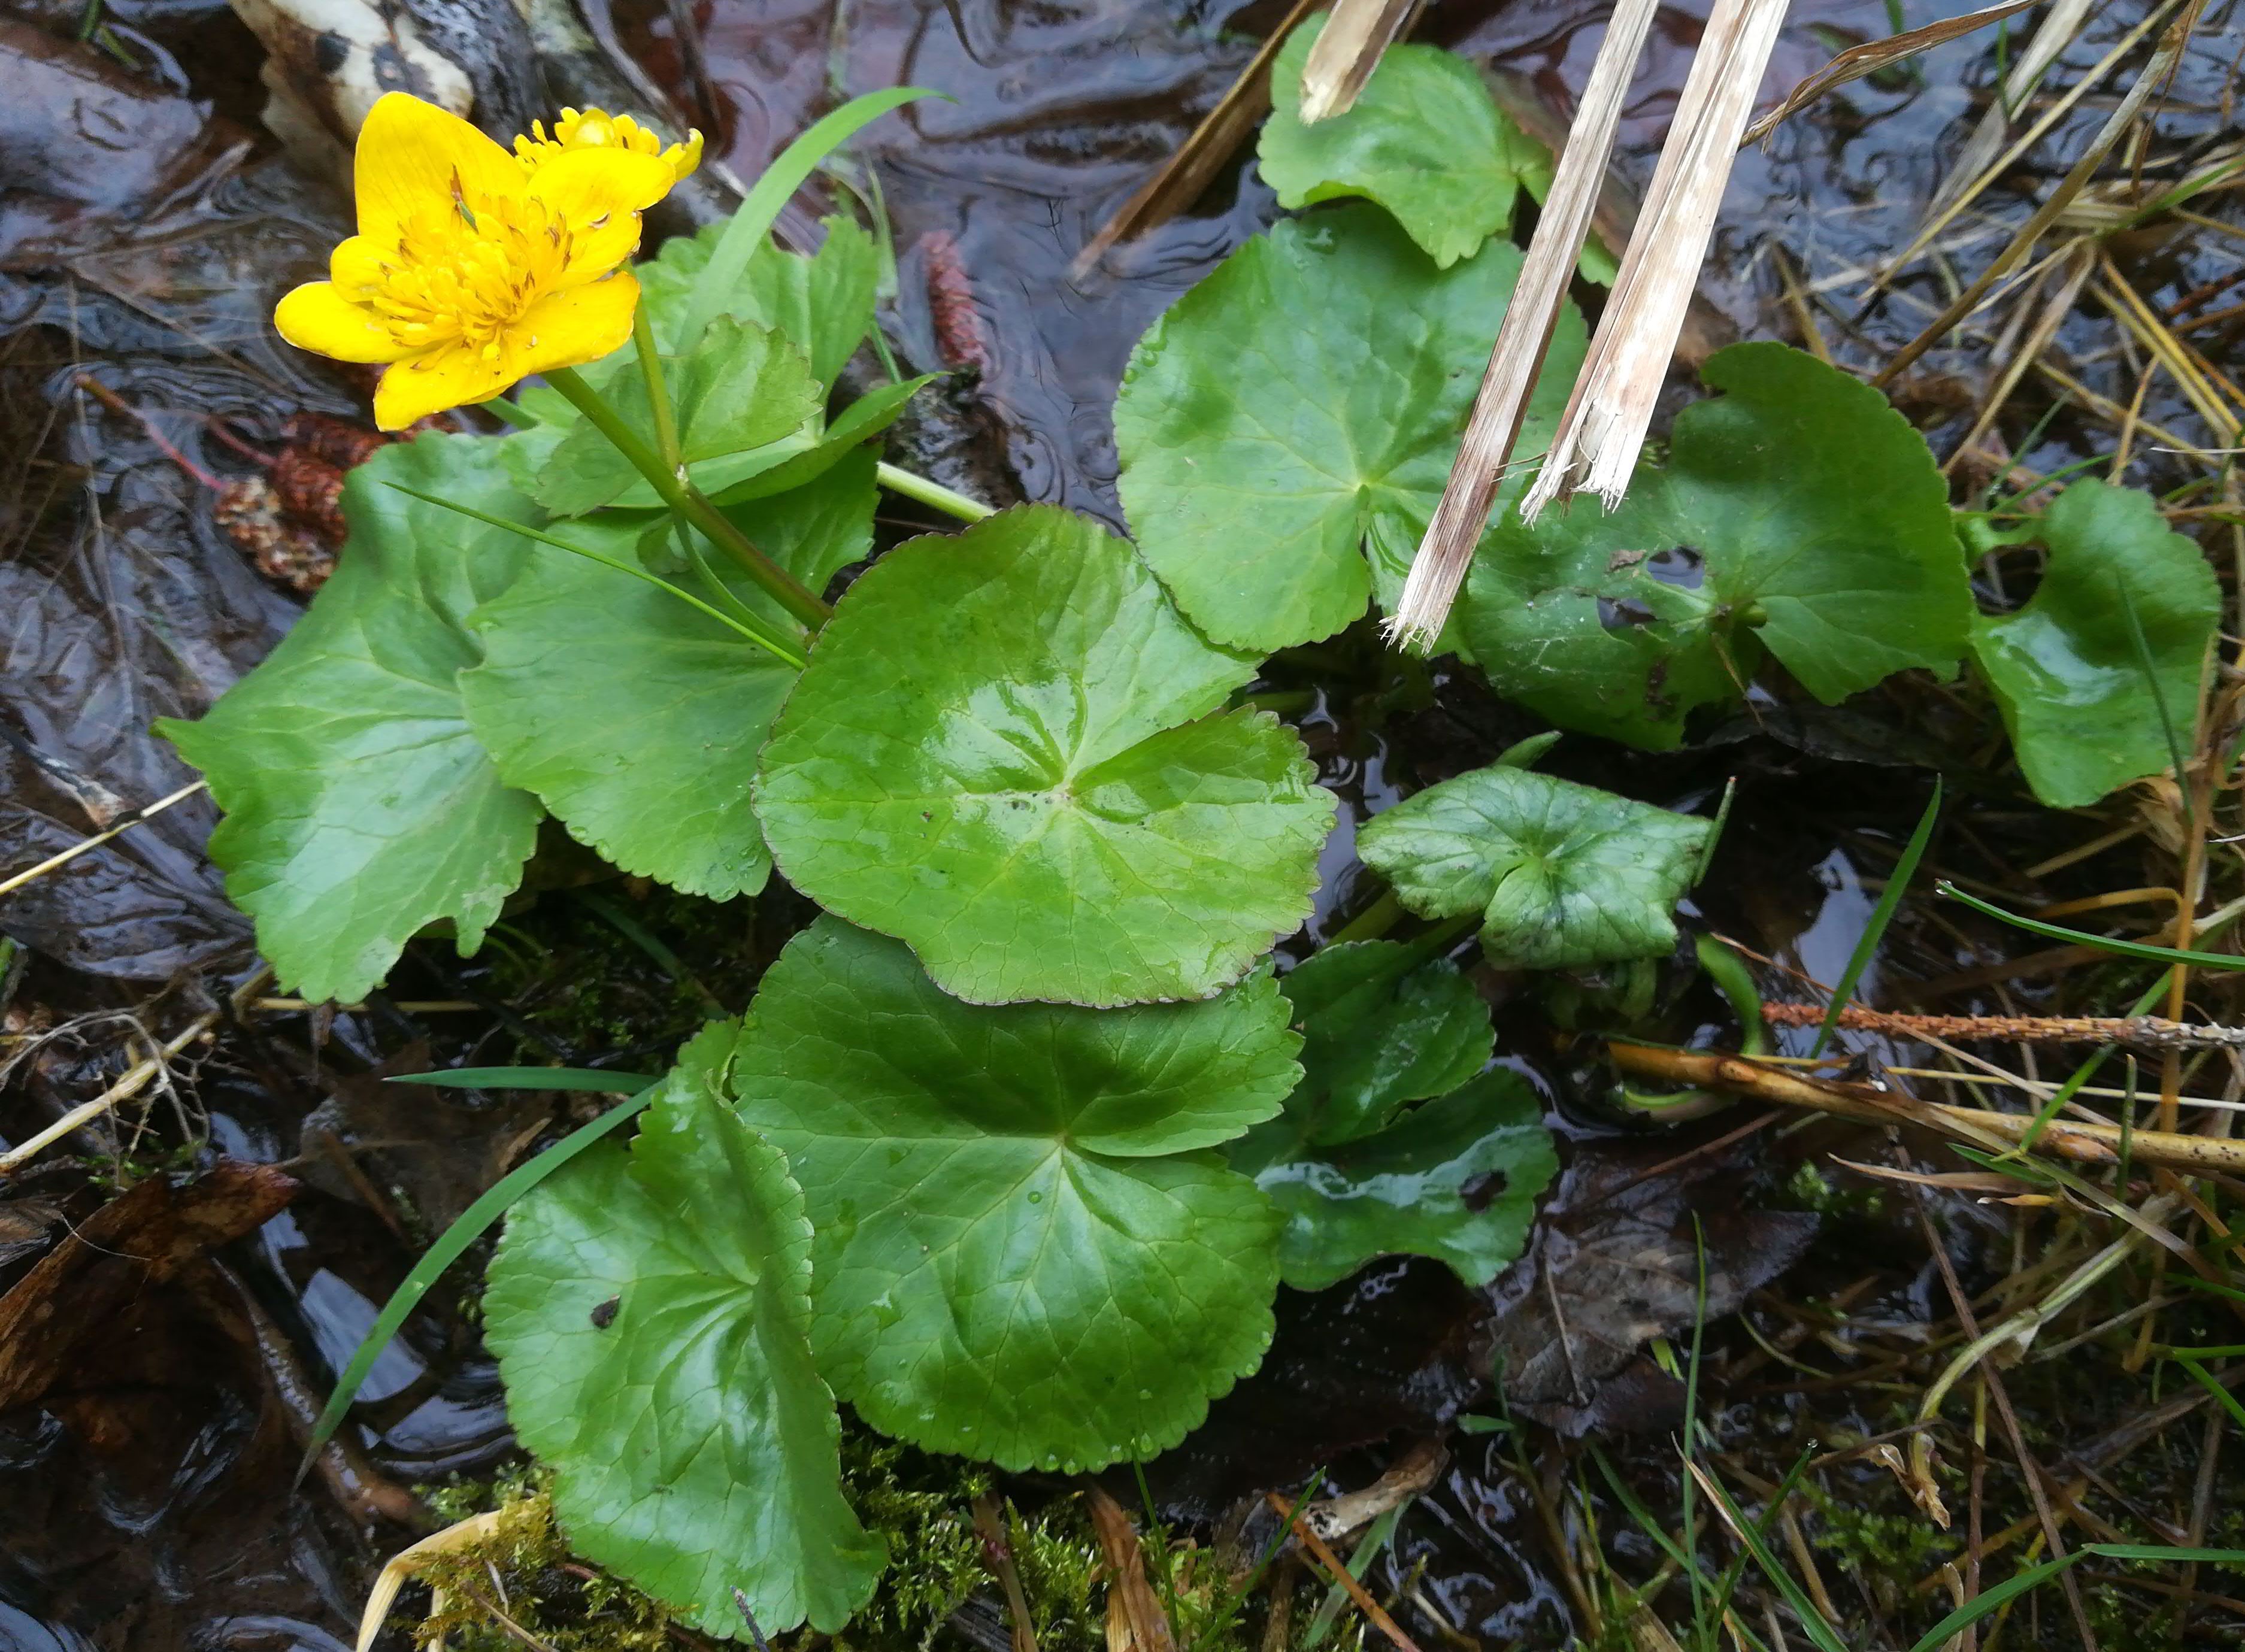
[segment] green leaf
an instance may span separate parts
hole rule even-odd
[[[721,301],[714,315],[778,331],[804,352],[815,379],[830,385],[873,327],[879,270],[879,254],[872,237],[852,220],[837,215],[824,220],[824,238],[816,254],[808,256],[780,249],[768,240],[759,242],[739,280]],[[664,243],[658,255],[636,269],[659,344],[675,349],[696,279],[709,267],[712,253],[731,223],[729,219],[705,226],[694,236],[674,236]]]
[[[1482,942],[1489,961],[1501,967],[1567,968],[1663,955],[1677,944],[1672,910],[1687,889],[1711,823],[1539,773],[1499,765],[1470,772],[1428,789],[1377,816],[1359,832],[1357,849],[1364,862],[1387,877],[1403,906],[1427,917],[1482,912]]]
[[[698,487],[715,493],[816,444],[824,398],[801,349],[784,336],[766,328],[721,318],[708,328],[692,356],[664,360],[666,389],[674,407],[683,459]],[[539,501],[556,515],[574,516],[611,503],[634,509],[660,504],[651,485],[596,427],[581,419],[554,448],[539,477]],[[614,373],[600,390],[622,419],[653,447],[657,441],[644,378],[633,368]]]
[[[343,501],[350,532],[335,574],[272,655],[194,723],[165,720],[157,728],[205,775],[225,816],[209,842],[234,903],[255,920],[259,944],[281,982],[315,1000],[356,1000],[380,984],[410,936],[431,923],[451,920],[462,955],[471,954],[522,875],[540,812],[529,793],[510,789],[468,728],[455,677],[478,657],[465,620],[472,609],[504,591],[532,551],[527,540],[385,486],[393,481],[518,518],[535,517],[534,506],[512,490],[491,439],[431,433],[383,450],[348,474]]]
[[[2196,544],[2169,529],[2149,495],[2086,479],[2072,484],[2039,518],[2030,535],[2049,547],[2048,563],[2032,598],[2013,615],[1978,619],[1972,630],[1974,654],[1995,693],[2023,772],[2041,802],[2056,808],[2087,806],[2129,781],[2160,772],[2170,766],[2165,726],[2171,720],[2187,741],[2206,649],[2221,616],[2219,583]],[[2148,677],[2128,626],[2131,604],[2152,658]]]
[[[1494,1046],[1488,1007],[1464,976],[1445,959],[1430,959],[1421,948],[1384,940],[1326,945],[1281,979],[1305,1042],[1301,1058],[1306,1077],[1287,1107],[1304,1141],[1321,1144],[1346,1141],[1380,1130],[1406,1103],[1444,1094],[1480,1073]]]
[[[1384,206],[1422,249],[1443,268],[1477,251],[1488,238],[1508,232],[1519,191],[1547,186],[1551,167],[1548,152],[1499,112],[1474,64],[1438,47],[1399,43],[1388,48],[1349,111],[1307,126],[1299,118],[1301,71],[1325,18],[1319,14],[1296,28],[1272,64],[1272,113],[1260,136],[1259,169],[1285,207],[1297,209],[1340,197],[1364,196]]]
[[[1477,1076],[1455,1093],[1426,1103],[1379,1133],[1333,1147],[1304,1145],[1289,1118],[1260,1127],[1233,1148],[1233,1168],[1254,1177],[1286,1220],[1279,1243],[1282,1278],[1293,1288],[1315,1291],[1337,1283],[1380,1255],[1412,1254],[1441,1260],[1469,1286],[1486,1284],[1521,1253],[1538,1197],[1557,1171],[1557,1158],[1535,1090],[1517,1074],[1502,1068]]]
[[[1360,617],[1373,594],[1391,606],[1442,490],[1521,261],[1514,247],[1499,242],[1441,271],[1377,207],[1353,205],[1278,226],[1247,243],[1177,301],[1135,348],[1116,406],[1121,496],[1143,555],[1194,623],[1217,642],[1267,652],[1328,635]],[[1584,349],[1581,319],[1565,306],[1516,450],[1531,455],[1548,447]]]
[[[761,890],[771,867],[749,796],[757,752],[797,672],[727,626],[634,578],[565,553],[541,552],[505,596],[477,611],[471,624],[485,645],[485,662],[459,679],[470,721],[508,782],[535,794],[577,838],[622,870],[715,900]],[[868,554],[876,494],[872,454],[862,450],[809,485],[733,513],[762,550],[816,591],[839,568]],[[598,515],[571,530],[621,559],[631,559],[643,518]],[[744,578],[729,586],[734,599],[788,622]]]
[[[1590,498],[1547,511],[1531,530],[1509,511],[1483,540],[1460,612],[1462,633],[1497,690],[1563,725],[1660,749],[1676,745],[1692,708],[1739,697],[1767,647],[1813,695],[1831,704],[1905,667],[1952,668],[1968,640],[1971,600],[1942,477],[1922,438],[1878,392],[1799,350],[1760,342],[1719,351],[1701,370],[1707,384],[1727,394],[1686,408],[1676,419],[1666,466],[1640,465],[1621,506],[1608,515]]]
[[[739,1028],[723,1022],[697,1036],[653,1100],[633,1149],[589,1150],[516,1207],[492,1263],[484,1303],[485,1336],[499,1356],[512,1421],[523,1445],[555,1470],[554,1508],[575,1550],[675,1607],[703,1633],[737,1636],[744,1627],[731,1591],[742,1588],[763,1628],[838,1630],[871,1594],[885,1564],[882,1541],[864,1530],[841,1494],[835,1401],[815,1369],[810,1342],[812,1232],[783,1155],[739,1121],[722,1093]]]
[[[890,552],[851,586],[823,632],[764,752],[756,805],[776,860],[796,887],[841,917],[907,941],[945,992],[980,1003],[1042,999],[1100,1005],[1204,996],[1231,982],[1306,913],[1334,802],[1316,785],[1297,736],[1265,713],[1217,709],[1256,671],[1253,659],[1211,647],[1182,620],[1129,547],[1088,521],[1053,507],[1018,507],[952,535],[918,538]]]
[[[876,387],[852,403],[828,426],[817,445],[716,495],[718,504],[726,504],[757,499],[799,487],[813,480],[889,428],[899,417],[911,396],[940,375],[933,374]]]
[[[736,1060],[736,1088],[743,1118],[787,1154],[814,1224],[814,1340],[825,1378],[873,1426],[924,1446],[999,1463],[1072,1473],[1167,1449],[1202,1419],[1209,1400],[1258,1365],[1272,1331],[1277,1222],[1266,1198],[1207,1150],[1276,1114],[1298,1075],[1282,999],[1267,974],[1205,1002],[1097,1012],[1070,1005],[970,1006],[938,991],[902,945],[825,917],[790,944],[765,977]]]

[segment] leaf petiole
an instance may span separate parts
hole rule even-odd
[[[997,514],[993,508],[933,481],[882,461],[876,467],[877,482],[889,490],[967,523],[976,522]]]

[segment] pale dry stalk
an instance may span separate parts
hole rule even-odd
[[[1612,510],[1628,489],[1705,257],[1730,172],[1787,6],[1787,0],[1717,0],[1693,62],[1639,222],[1625,254],[1550,456],[1522,504],[1523,520],[1532,521],[1550,502],[1586,487]]]
[[[1572,272],[1596,213],[1625,96],[1658,7],[1657,0],[1620,0],[1613,14],[1556,170],[1441,499],[1412,565],[1395,613],[1387,623],[1391,641],[1423,652],[1432,650],[1467,571],[1524,417]]]
[[[1404,30],[1417,10],[1421,0],[1337,0],[1304,65],[1299,116],[1306,125],[1348,112],[1388,47]]]

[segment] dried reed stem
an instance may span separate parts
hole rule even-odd
[[[1348,112],[1389,45],[1402,33],[1417,10],[1421,0],[1337,0],[1306,59],[1302,78],[1299,118],[1306,125]]]
[[[1657,9],[1657,0],[1619,0],[1585,88],[1517,281],[1503,316],[1482,382],[1441,498],[1414,559],[1395,613],[1387,624],[1391,641],[1421,653],[1430,651],[1443,626],[1486,523],[1500,477],[1512,453],[1572,272],[1596,213],[1625,96]]]
[[[1718,0],[1705,29],[1638,224],[1626,252],[1550,455],[1522,504],[1523,519],[1532,521],[1550,501],[1587,486],[1611,511],[1626,492],[1702,267],[1731,168],[1786,11],[1788,0]]]
[[[2152,1053],[2213,1048],[2245,1049],[2245,1029],[2175,1021],[2160,1017],[2063,1017],[1966,1016],[1889,1012],[1853,1005],[1842,1010],[1837,1022],[1841,1028],[1889,1033],[1906,1038],[2045,1043],[2109,1043]],[[1762,1005],[1763,1019],[1773,1026],[1804,1026],[1821,1024],[1824,1007],[1808,1004],[1767,1003]]]

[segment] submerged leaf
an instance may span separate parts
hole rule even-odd
[[[1212,647],[1180,619],[1129,547],[1082,518],[1048,506],[1004,511],[954,536],[922,538],[892,551],[854,584],[825,627],[764,751],[756,804],[776,859],[794,885],[838,916],[907,941],[945,992],[980,1003],[1041,999],[1100,1005],[1204,996],[1238,978],[1259,954],[1306,917],[1334,802],[1316,785],[1297,736],[1265,713],[1217,709],[1255,673],[1252,659]]]
[[[787,1154],[814,1223],[814,1338],[827,1381],[873,1425],[919,1445],[1021,1468],[1078,1470],[1167,1449],[1260,1357],[1272,1332],[1277,1222],[1265,1196],[1208,1150],[1277,1113],[1298,1075],[1282,999],[1267,975],[1207,1001],[1098,1012],[1071,1005],[973,1006],[940,992],[901,944],[826,917],[791,942],[764,978],[735,1065],[741,1115]]]
[[[536,511],[509,484],[494,440],[432,433],[383,449],[348,475],[343,500],[350,533],[335,575],[269,657],[194,723],[165,720],[157,727],[207,779],[225,816],[209,842],[234,903],[255,920],[259,945],[283,983],[315,1000],[358,999],[382,981],[410,936],[433,922],[453,921],[463,955],[473,952],[520,877],[541,812],[533,796],[507,786],[469,728],[455,678],[479,655],[465,622],[471,610],[505,590],[533,548],[528,540],[398,491],[389,482],[523,520]]]
[[[2032,536],[2048,547],[2049,559],[2033,597],[2014,614],[1978,620],[1974,627],[1973,651],[1997,699],[2021,768],[2039,800],[2053,808],[2086,807],[2124,783],[2170,768],[2169,728],[2185,751],[2191,748],[2201,673],[2221,614],[2219,583],[2196,544],[2169,530],[2154,501],[2145,493],[2084,479],[2069,486],[2032,527]],[[2152,669],[2149,676],[2129,618],[2132,607]]]
[[[783,1154],[743,1124],[722,1096],[739,1028],[722,1023],[694,1039],[651,1105],[633,1148],[595,1147],[522,1201],[510,1215],[483,1297],[486,1335],[499,1358],[511,1419],[523,1444],[555,1471],[554,1508],[577,1551],[675,1607],[701,1631],[731,1637],[743,1628],[732,1589],[742,1588],[763,1628],[838,1630],[869,1596],[885,1564],[882,1541],[862,1528],[839,1489],[838,1417],[810,1348],[812,1233]]]
[[[1436,264],[1446,268],[1509,228],[1516,197],[1524,187],[1539,194],[1550,184],[1550,153],[1500,112],[1475,65],[1447,51],[1429,45],[1399,44],[1389,46],[1349,111],[1306,125],[1299,118],[1302,70],[1325,20],[1319,15],[1297,27],[1272,64],[1272,112],[1258,144],[1259,170],[1288,209],[1349,196],[1364,196],[1385,207]]]
[[[1755,342],[1718,352],[1701,370],[1707,384],[1727,393],[1679,414],[1665,466],[1641,464],[1622,504],[1610,514],[1587,498],[1547,511],[1531,529],[1509,511],[1483,540],[1458,616],[1465,638],[1497,689],[1563,725],[1656,748],[1675,746],[1694,707],[1740,697],[1766,646],[1809,692],[1828,705],[1909,667],[1951,670],[1965,647],[1972,609],[1963,560],[1947,509],[1947,486],[1923,439],[1877,391],[1788,346]]]
[[[1428,917],[1482,912],[1482,944],[1490,962],[1500,966],[1542,969],[1577,967],[1665,954],[1677,944],[1672,910],[1689,887],[1712,823],[1536,772],[1497,764],[1442,782],[1384,811],[1359,831],[1358,850],[1366,863],[1387,877],[1404,906]]]
[[[1535,1090],[1516,1073],[1500,1068],[1481,1075],[1450,1094],[1426,1103],[1379,1132],[1337,1145],[1314,1148],[1301,1141],[1291,1117],[1260,1127],[1231,1149],[1233,1168],[1253,1176],[1286,1219],[1279,1243],[1283,1281],[1299,1290],[1325,1290],[1382,1254],[1414,1254],[1442,1260],[1468,1285],[1486,1284],[1521,1253],[1538,1196],[1557,1169],[1556,1155]]]
[[[757,751],[797,672],[732,629],[643,581],[560,551],[544,547],[512,588],[473,617],[487,658],[459,680],[471,724],[509,782],[537,795],[574,836],[624,870],[718,900],[762,889],[771,865],[749,796]],[[872,454],[861,452],[809,485],[733,513],[765,552],[813,590],[869,551],[875,494]],[[642,520],[595,516],[568,531],[628,563]],[[762,593],[738,579],[736,599],[762,607]]]
[[[1144,556],[1194,623],[1217,642],[1267,652],[1326,636],[1361,616],[1373,595],[1392,606],[1441,492],[1522,260],[1509,243],[1496,243],[1441,271],[1380,209],[1353,205],[1278,227],[1246,244],[1177,302],[1136,347],[1115,410],[1122,498]],[[1532,455],[1548,445],[1584,345],[1580,315],[1565,305],[1516,451]]]
[[[1301,1059],[1306,1078],[1287,1107],[1306,1141],[1342,1142],[1381,1129],[1404,1104],[1443,1094],[1480,1073],[1494,1045],[1488,1008],[1464,975],[1444,959],[1429,959],[1416,947],[1383,940],[1326,945],[1285,976],[1281,984],[1305,1040]]]

